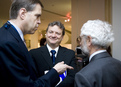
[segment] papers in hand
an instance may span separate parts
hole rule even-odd
[[[60,79],[60,80],[56,86],[60,84],[64,79],[67,75],[67,71],[66,70],[63,74],[59,75]],[[44,73],[46,74],[49,70],[46,70]]]
[[[56,86],[60,84],[64,79],[67,75],[67,71],[66,70],[63,74],[59,75],[60,79],[60,80]]]

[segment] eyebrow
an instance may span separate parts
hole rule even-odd
[[[41,16],[41,14],[35,14],[35,16]]]

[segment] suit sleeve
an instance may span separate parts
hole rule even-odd
[[[68,52],[67,57],[68,57],[68,59],[65,61],[66,64],[66,61],[70,60],[70,63],[68,65],[72,66],[74,68],[74,70],[67,70],[67,75],[66,78],[57,87],[74,87],[74,77],[75,77],[75,73],[76,73],[76,64],[75,64],[75,52],[73,51]],[[69,58],[71,58],[69,59]],[[70,59],[71,59],[71,60]]]
[[[79,72],[75,75],[75,80],[74,87],[92,87],[90,83],[89,82],[86,77]]]
[[[31,65],[28,67],[27,61],[28,62],[25,57],[26,57],[26,53],[25,53],[21,50],[20,49],[19,45],[13,42],[8,42],[1,45],[0,43],[0,81],[3,81],[1,82],[4,86],[15,87],[49,87],[54,86],[58,83],[59,79],[59,76],[57,72],[55,71],[57,70],[52,69],[45,75],[39,78],[37,78],[34,72],[30,68],[32,67],[30,67]]]

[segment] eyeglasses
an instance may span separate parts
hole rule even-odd
[[[83,36],[79,36],[80,42],[82,41],[83,37],[87,38],[87,36],[85,35],[81,35]]]

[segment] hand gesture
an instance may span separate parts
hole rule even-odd
[[[58,63],[53,67],[59,74],[65,73],[64,72],[68,69],[74,69],[74,68],[66,64],[65,65],[63,61]]]

